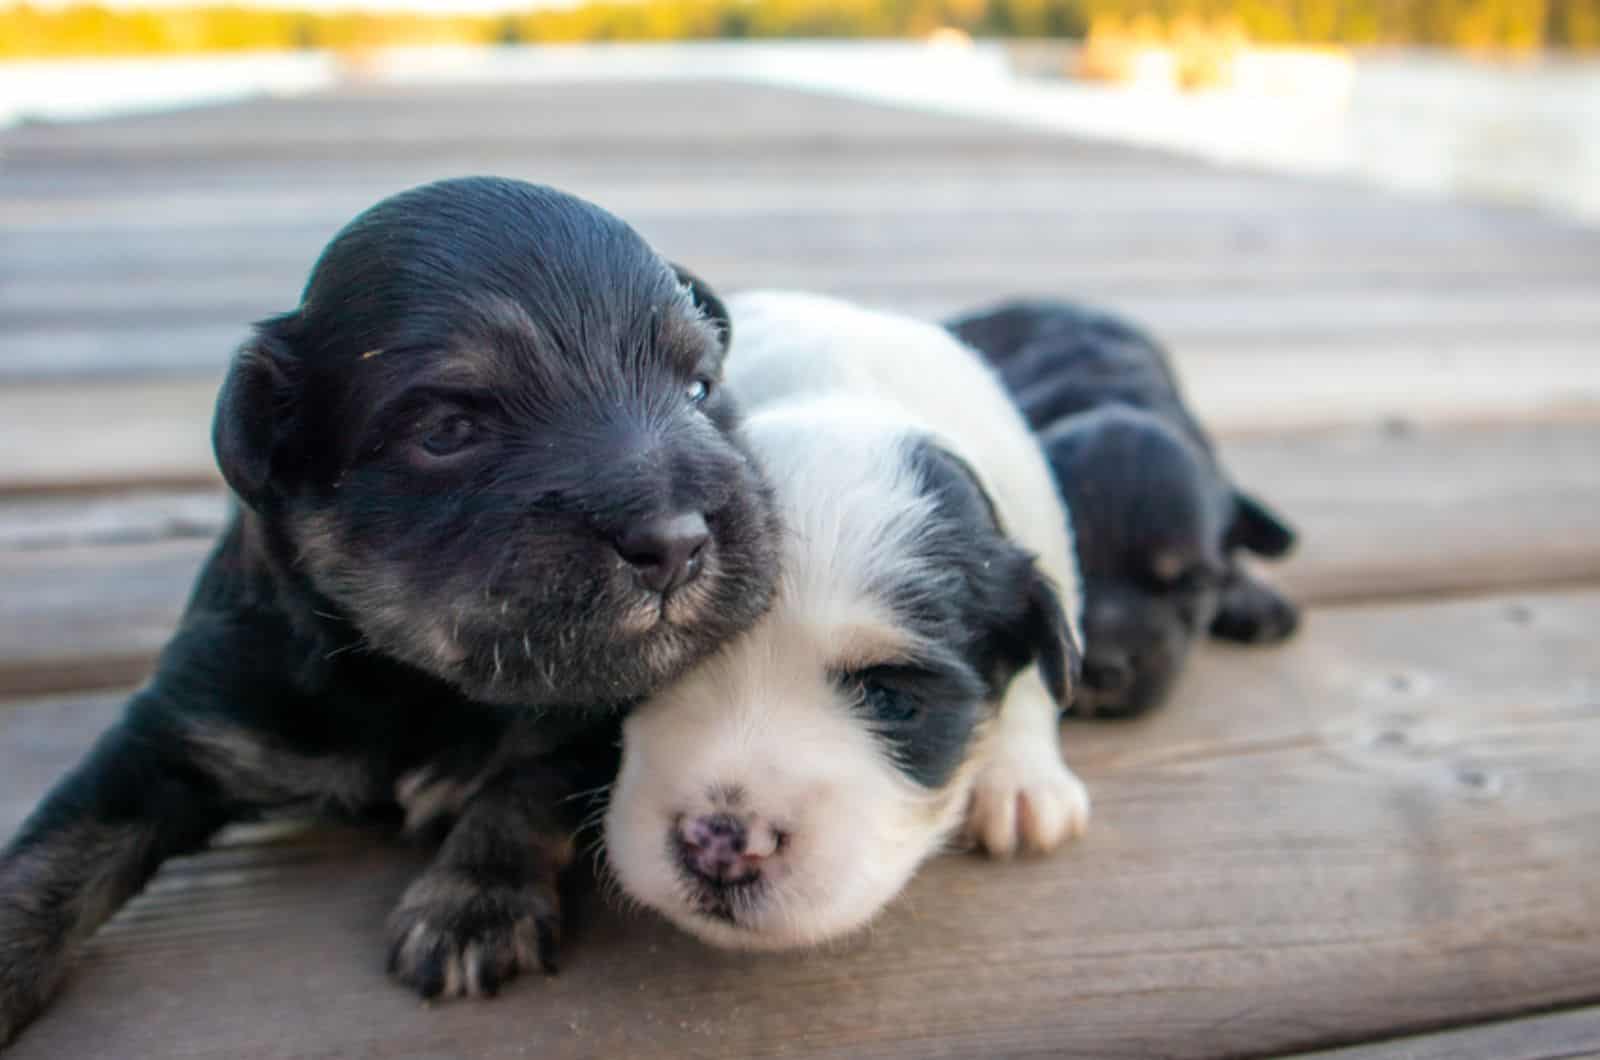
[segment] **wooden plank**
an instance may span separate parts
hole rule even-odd
[[[1221,437],[1406,421],[1420,426],[1544,419],[1600,420],[1600,362],[1586,342],[1508,345],[1461,342],[1341,346],[1190,345],[1177,348],[1176,360],[1198,414]],[[225,342],[220,332],[210,338],[216,364],[203,379],[84,380],[16,383],[0,386],[0,450],[19,455],[0,468],[0,492],[158,484],[201,485],[218,481],[208,441],[218,375],[226,352],[242,332]],[[973,302],[966,299],[937,308],[945,312]]]
[[[1240,439],[1223,443],[1223,456],[1235,480],[1282,510],[1303,533],[1299,551],[1288,563],[1268,569],[1294,596],[1317,603],[1447,593],[1465,593],[1600,579],[1600,425],[1543,425],[1507,429],[1463,430],[1389,429],[1345,431],[1307,436]]]
[[[1169,709],[1139,724],[1068,726],[1068,754],[1095,792],[1098,818],[1087,839],[1053,859],[998,865],[955,855],[932,863],[867,935],[818,952],[763,957],[712,952],[653,921],[587,903],[562,976],[520,984],[492,1005],[421,1006],[383,979],[381,923],[417,858],[349,834],[208,853],[167,866],[152,889],[94,941],[57,1007],[14,1047],[17,1060],[97,1055],[226,1056],[941,1056],[1198,1057],[1277,1054],[1598,1000],[1600,905],[1590,869],[1600,855],[1600,797],[1591,766],[1600,750],[1600,663],[1592,652],[1600,592],[1318,611],[1303,638],[1276,652],[1206,651]],[[103,699],[0,707],[0,812],[8,823],[45,782],[39,746],[51,769],[104,722],[112,708]]]
[[[76,125],[23,127],[0,135],[8,160],[0,201],[9,240],[0,271],[0,375],[215,371],[251,318],[288,305],[320,243],[346,218],[381,195],[426,178],[489,168],[568,185],[625,214],[662,246],[730,286],[754,283],[821,287],[933,314],[1016,291],[1065,291],[1106,301],[1137,316],[1180,345],[1323,343],[1332,335],[1378,347],[1453,344],[1588,346],[1596,327],[1600,234],[1532,213],[1464,207],[1332,182],[1237,172],[1161,154],[988,123],[758,86],[684,83],[381,87]]]
[[[1503,234],[1444,237],[1429,230],[1413,238],[1399,223],[1365,237],[1291,215],[1269,225],[1262,217],[1228,218],[1205,212],[1082,216],[1062,206],[1023,210],[972,204],[980,186],[993,192],[999,177],[958,179],[936,172],[925,177],[946,187],[946,198],[969,209],[885,210],[869,218],[822,209],[751,216],[716,211],[628,210],[627,218],[666,253],[686,258],[729,285],[751,283],[734,270],[750,265],[773,269],[793,260],[813,268],[828,264],[847,270],[881,262],[892,268],[963,269],[985,263],[995,269],[1015,268],[1014,284],[1044,290],[1031,276],[1032,267],[1068,269],[1060,278],[1095,280],[1097,267],[1119,276],[1175,277],[1197,286],[1209,279],[1219,288],[1266,283],[1279,276],[1332,282],[1342,277],[1455,280],[1462,284],[1535,285],[1547,278],[1574,282],[1595,277],[1600,236],[1514,241],[1521,253],[1508,256]],[[81,297],[91,306],[104,294],[177,280],[197,283],[194,306],[204,305],[218,277],[261,284],[260,293],[297,290],[318,250],[350,213],[329,214],[310,225],[301,210],[258,219],[245,195],[233,210],[216,224],[187,224],[139,230],[100,224],[56,224],[36,232],[10,231],[0,273],[22,298],[45,298],[45,305]],[[349,197],[351,212],[399,188],[460,170],[441,169],[362,182]],[[596,197],[593,176],[575,175],[568,180],[539,168],[513,173],[550,182]],[[811,180],[834,183],[851,179],[844,166],[819,168]],[[60,278],[91,277],[98,282],[79,291],[58,286]],[[730,173],[704,176],[710,186],[742,175]]]
[[[1065,291],[1124,313],[1181,349],[1198,344],[1238,343],[1279,346],[1318,339],[1370,345],[1374,354],[1428,340],[1469,346],[1559,342],[1587,349],[1600,324],[1595,281],[1517,286],[1450,285],[1445,277],[1409,284],[1381,280],[1365,285],[1323,285],[1225,290],[1206,285],[1161,291],[1131,290],[1103,280],[1075,283],[1073,273],[1058,274],[1051,265],[1016,264],[988,255],[966,266],[887,268],[872,275],[870,256],[832,276],[818,266],[763,264],[729,270],[746,286],[799,286],[935,316],[1025,292]],[[246,280],[215,299],[174,285],[142,296],[138,288],[99,299],[76,299],[0,312],[7,339],[0,346],[0,366],[8,376],[82,374],[95,368],[120,374],[173,367],[215,372],[255,320],[295,304],[298,282],[274,290]]]
[[[0,387],[0,450],[13,455],[0,470],[0,492],[28,489],[104,487],[108,485],[194,484],[213,485],[220,480],[209,450],[210,420],[221,373],[203,380],[107,381]]]
[[[1600,1056],[1600,1006],[1583,1008],[1427,1035],[1411,1037],[1301,1055],[1303,1060],[1575,1060]]]
[[[222,525],[229,509],[224,493],[216,490],[184,491],[143,490],[109,495],[72,495],[11,498],[0,503],[0,552],[156,542],[178,538],[213,538]]]
[[[125,685],[141,679],[176,625],[194,575],[211,545],[208,540],[180,539],[136,546],[7,551],[0,554],[0,696]]]
[[[1300,600],[1313,603],[1491,591],[1523,586],[1600,580],[1600,427],[1582,422],[1476,430],[1351,430],[1321,434],[1232,439],[1224,444],[1224,456],[1237,480],[1278,506],[1301,530],[1303,543],[1296,557],[1265,572]],[[226,511],[215,494],[154,495],[122,504],[110,498],[0,504],[0,696],[119,684],[138,677],[176,620],[192,577]],[[20,548],[29,541],[59,546]]]

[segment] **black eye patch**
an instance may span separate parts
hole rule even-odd
[[[944,785],[962,761],[980,715],[985,691],[982,681],[957,659],[930,658],[911,662],[880,665],[836,672],[832,679],[886,747],[897,767],[917,784],[932,789]]]

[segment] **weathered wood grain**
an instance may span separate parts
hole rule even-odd
[[[1473,1027],[1301,1055],[1300,1060],[1578,1060],[1600,1056],[1600,1007],[1586,1007],[1572,1010]]]
[[[1600,797],[1591,765],[1600,751],[1600,664],[1592,651],[1600,593],[1521,595],[1447,604],[1325,609],[1312,616],[1311,635],[1278,652],[1207,651],[1168,711],[1137,725],[1069,725],[1066,748],[1096,794],[1096,821],[1087,839],[1054,859],[998,866],[960,855],[934,862],[869,934],[822,952],[762,958],[712,952],[641,916],[618,916],[590,902],[560,977],[523,983],[493,1005],[422,1006],[383,980],[380,923],[417,859],[350,833],[208,853],[168,866],[151,890],[96,939],[59,1005],[14,1048],[17,1060],[92,1055],[108,1041],[130,1056],[952,1056],[1198,1057],[1277,1054],[1594,1000],[1600,992],[1600,900],[1591,869],[1600,853]],[[104,699],[0,707],[0,826],[6,825],[111,712]]]

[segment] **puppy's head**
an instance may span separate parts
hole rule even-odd
[[[1038,661],[1051,687],[1064,696],[1075,653],[1059,601],[1029,556],[1000,534],[987,496],[967,465],[922,436],[884,428],[871,412],[855,418],[792,408],[753,418],[748,431],[774,486],[786,528],[777,601],[760,623],[630,715],[625,727],[624,760],[605,823],[610,863],[624,891],[708,942],[731,947],[778,948],[821,942],[860,927],[897,893],[921,861],[939,848],[965,809],[975,763],[999,694],[1019,668]]]
[[[1080,714],[1131,715],[1156,705],[1168,694],[1196,637],[1205,633],[1217,608],[1219,590],[1227,570],[1226,538],[1237,508],[1234,494],[1206,453],[1160,417],[1124,406],[1110,406],[1062,420],[1040,438],[1071,514],[1085,596],[1083,681],[1073,709]]]
[[[238,496],[284,541],[294,567],[370,647],[434,674],[481,700],[505,703],[618,703],[642,696],[754,620],[770,599],[775,535],[766,489],[731,431],[736,411],[719,386],[729,327],[721,304],[701,282],[665,262],[626,224],[589,203],[548,188],[507,180],[472,177],[422,186],[379,203],[342,229],[319,258],[297,309],[263,323],[235,360],[219,399],[213,437],[222,472]]]

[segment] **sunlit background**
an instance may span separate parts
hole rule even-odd
[[[579,0],[532,5],[491,0],[289,0],[208,5],[173,3],[15,4],[0,8],[0,126],[31,120],[71,120],[180,104],[309,92],[359,82],[737,77],[1180,150],[1218,161],[1352,177],[1422,193],[1540,206],[1592,221],[1600,218],[1600,106],[1600,0],[809,0]]]

